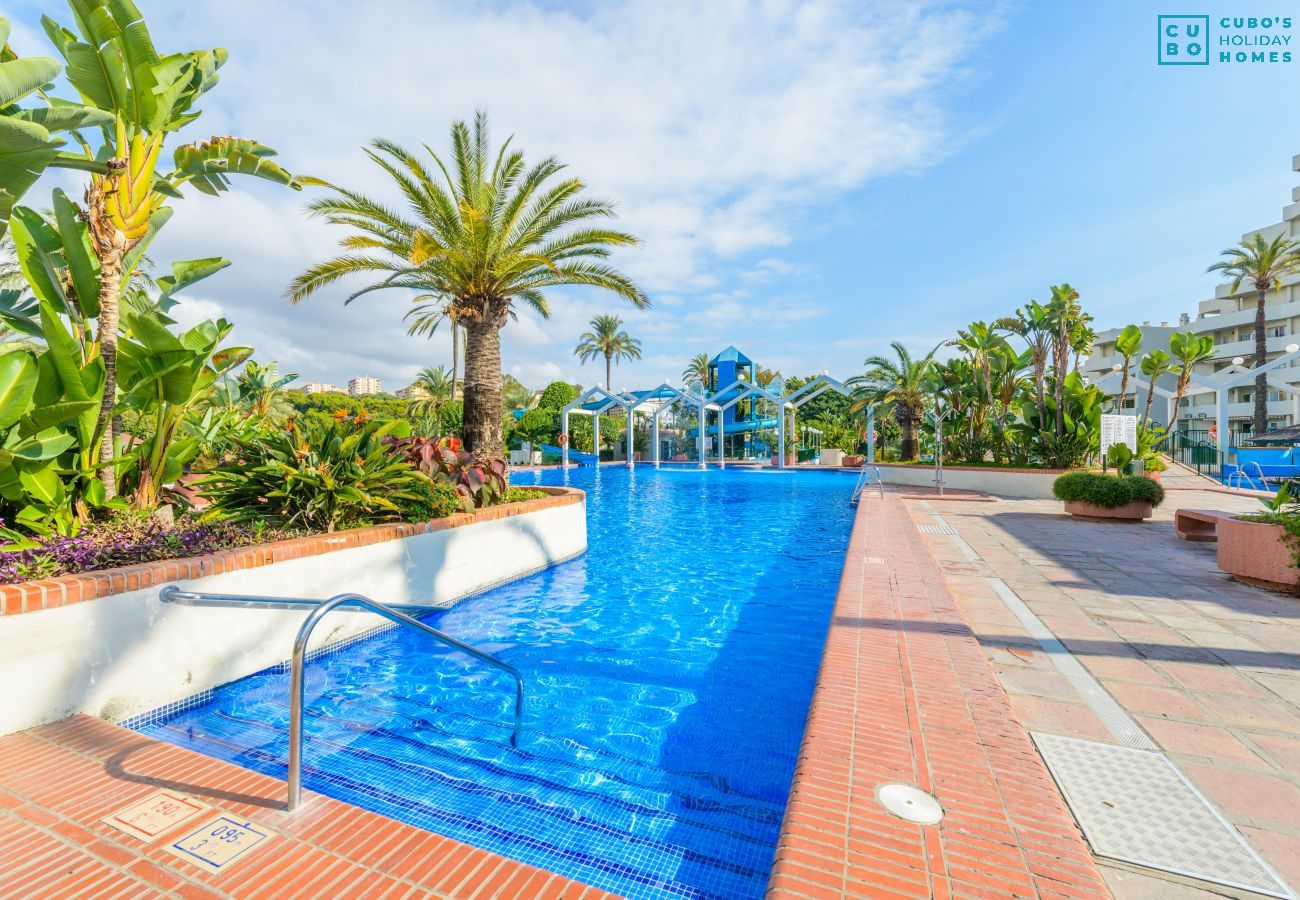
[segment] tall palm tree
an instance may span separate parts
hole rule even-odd
[[[321,182],[332,194],[310,204],[310,211],[332,223],[352,230],[341,243],[346,252],[309,268],[292,282],[289,295],[295,304],[343,277],[360,274],[380,279],[349,296],[349,302],[370,291],[392,288],[421,290],[448,298],[454,320],[465,328],[464,441],[482,461],[503,457],[500,332],[522,304],[544,317],[550,314],[545,291],[558,286],[588,285],[609,291],[644,309],[650,302],[636,282],[603,261],[613,249],[639,243],[631,234],[597,226],[592,221],[615,216],[611,203],[579,197],[584,186],[579,179],[552,180],[564,167],[553,157],[527,168],[522,153],[510,150],[508,140],[493,154],[486,115],[480,111],[471,127],[461,120],[451,124],[451,158],[446,162],[426,146],[435,168],[431,172],[421,157],[388,140],[375,140],[367,155],[394,180],[406,200],[402,211],[351,190]]]
[[[609,313],[595,316],[590,322],[591,330],[582,334],[574,351],[582,363],[604,356],[606,366],[606,389],[612,391],[612,366],[615,360],[641,359],[641,347],[640,342],[621,329],[622,321],[620,317]]]
[[[1049,306],[1032,299],[1021,309],[1017,310],[1015,316],[1000,319],[994,324],[999,328],[1022,337],[1028,345],[1030,353],[1036,402],[1040,421],[1046,418],[1045,403],[1045,386],[1051,335],[1053,331]]]
[[[1300,242],[1293,241],[1281,233],[1268,242],[1258,232],[1251,239],[1242,241],[1239,246],[1222,250],[1220,261],[1208,267],[1207,272],[1217,272],[1232,279],[1231,289],[1234,294],[1245,281],[1251,283],[1257,293],[1254,332],[1255,354],[1253,367],[1262,366],[1267,360],[1267,345],[1265,304],[1267,291],[1279,289],[1282,278],[1300,271]],[[1267,373],[1261,372],[1256,376],[1254,391],[1253,432],[1262,436],[1267,430]]]
[[[1116,408],[1116,413],[1123,414],[1124,404],[1126,396],[1132,359],[1141,352],[1143,337],[1141,329],[1133,323],[1121,330],[1115,341],[1115,349],[1123,357],[1121,386]]]
[[[849,379],[848,386],[853,389],[854,403],[850,410],[857,412],[874,402],[891,408],[902,430],[901,456],[906,461],[917,459],[919,451],[917,435],[927,405],[935,354],[942,344],[938,345],[922,358],[915,360],[903,344],[895,341],[890,344],[895,354],[895,359],[880,355],[869,356],[864,362],[867,371],[862,375]]]
[[[681,375],[682,383],[684,387],[696,382],[707,386],[709,366],[710,359],[707,353],[699,353],[691,358]]]
[[[985,397],[988,407],[993,408],[991,358],[1006,342],[1004,337],[997,333],[998,327],[996,323],[991,326],[981,320],[972,323],[965,329],[959,329],[956,338],[948,343],[966,351],[972,364],[982,376]]]
[[[1140,425],[1144,428],[1149,420],[1151,408],[1155,394],[1157,380],[1172,371],[1172,361],[1170,355],[1164,351],[1156,349],[1146,354],[1142,359],[1140,364],[1141,372],[1148,377],[1148,394]],[[1173,421],[1168,422],[1168,427],[1171,431],[1176,429],[1177,411],[1175,407]]]
[[[1174,400],[1175,417],[1195,367],[1199,363],[1213,356],[1215,348],[1214,338],[1210,335],[1198,336],[1193,332],[1174,333],[1170,338],[1170,354],[1178,363],[1178,376]]]
[[[1087,321],[1079,302],[1080,293],[1067,283],[1051,287],[1052,299],[1048,302],[1049,318],[1052,328],[1050,342],[1054,367],[1055,434],[1059,437],[1064,435],[1064,410],[1062,401],[1065,381],[1069,368],[1070,354],[1075,344],[1077,330]]]
[[[437,416],[442,405],[454,397],[454,374],[443,366],[424,368],[417,376],[411,387],[414,398],[410,405],[410,412],[419,417]]]

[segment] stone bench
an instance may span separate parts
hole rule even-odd
[[[1202,542],[1213,542],[1218,540],[1217,530],[1219,521],[1233,518],[1236,514],[1216,510],[1194,509],[1178,509],[1175,514],[1174,523],[1176,536],[1183,540]]]

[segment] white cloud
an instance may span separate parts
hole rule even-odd
[[[286,167],[393,199],[399,198],[360,147],[376,135],[444,149],[449,121],[487,109],[499,140],[511,133],[531,159],[554,153],[598,195],[618,203],[621,226],[642,237],[643,246],[616,259],[662,303],[642,314],[614,299],[578,291],[557,293],[549,323],[526,314],[505,329],[505,368],[527,381],[558,376],[594,381],[569,350],[592,314],[617,311],[657,357],[678,357],[822,316],[824,304],[809,296],[789,297],[789,281],[809,281],[813,274],[771,252],[801,238],[805,223],[872,178],[921,170],[943,157],[960,138],[949,125],[943,101],[976,47],[987,38],[996,17],[965,6],[754,0],[607,2],[566,9],[542,2],[405,4],[392,0],[282,4],[236,0],[149,9],[154,40],[164,49],[225,44],[232,54],[190,137],[228,132],[255,137],[277,148]],[[449,363],[449,339],[441,330],[431,341],[405,336],[401,318],[407,299],[371,295],[346,308],[341,301],[360,284],[331,288],[294,308],[282,297],[285,286],[302,269],[327,255],[340,235],[301,213],[307,195],[244,181],[222,198],[187,197],[156,247],[170,259],[224,254],[236,263],[201,288],[239,326],[235,336],[307,378],[338,381],[365,371],[397,384],[421,366]],[[628,377],[661,377],[661,363],[628,364]],[[810,370],[823,368],[814,346],[797,360]],[[737,286],[773,288],[761,298],[743,296]]]

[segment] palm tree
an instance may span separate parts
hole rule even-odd
[[[1141,351],[1143,340],[1143,335],[1141,329],[1133,323],[1124,328],[1116,338],[1115,345],[1116,351],[1122,355],[1124,360],[1123,364],[1121,386],[1116,411],[1122,415],[1133,357],[1137,356]]]
[[[1046,418],[1045,403],[1045,392],[1046,370],[1049,358],[1050,338],[1053,331],[1049,307],[1035,300],[1031,300],[1021,309],[1017,310],[1015,316],[1000,319],[994,324],[999,328],[1022,337],[1028,345],[1030,353],[1036,402],[1040,421]]]
[[[620,329],[622,325],[621,317],[609,314],[595,316],[590,322],[591,330],[582,334],[574,351],[582,363],[604,356],[606,367],[606,389],[612,391],[612,362],[641,358],[641,346],[639,341]]]
[[[551,157],[527,169],[522,153],[509,150],[509,141],[492,153],[486,114],[479,112],[471,128],[461,120],[452,123],[450,164],[426,147],[436,169],[431,172],[419,156],[388,140],[376,140],[366,154],[396,182],[406,201],[403,212],[353,191],[319,181],[333,193],[310,204],[311,212],[353,232],[341,242],[345,253],[311,267],[292,282],[289,296],[296,303],[343,277],[359,274],[379,276],[379,280],[350,295],[347,303],[368,292],[390,288],[421,290],[448,299],[452,318],[465,328],[464,441],[481,461],[503,457],[500,331],[522,304],[545,318],[550,313],[545,291],[558,286],[588,285],[609,291],[644,309],[650,302],[636,282],[603,261],[614,248],[638,244],[630,234],[593,225],[592,221],[615,216],[609,202],[579,197],[584,186],[578,178],[551,181],[564,167]]]
[[[848,386],[853,389],[855,401],[850,410],[855,413],[876,402],[892,408],[895,417],[902,429],[901,456],[906,461],[917,459],[919,449],[917,432],[923,418],[931,385],[931,378],[935,354],[942,344],[937,346],[921,359],[913,359],[906,347],[899,342],[891,342],[896,358],[874,355],[863,361],[867,371],[862,375],[849,379]]]
[[[982,376],[985,398],[989,408],[993,407],[991,356],[1007,343],[997,332],[997,323],[991,326],[982,321],[972,322],[966,329],[959,329],[956,338],[948,343],[968,352],[972,364]]]
[[[442,405],[450,399],[454,399],[454,374],[442,366],[424,368],[417,376],[411,387],[415,398],[410,404],[409,409],[412,414],[421,418],[437,416]]]
[[[297,374],[278,375],[278,362],[273,361],[263,366],[253,360],[249,360],[236,380],[242,402],[255,416],[278,418],[271,413],[283,411],[285,405],[280,392],[285,386],[298,378]]]
[[[1250,282],[1257,293],[1254,332],[1255,354],[1253,367],[1263,366],[1267,360],[1267,343],[1265,306],[1267,291],[1280,288],[1281,279],[1300,270],[1300,242],[1294,242],[1281,233],[1268,242],[1258,232],[1251,239],[1242,241],[1239,246],[1223,250],[1220,261],[1208,267],[1207,272],[1218,272],[1232,279],[1231,289],[1234,294],[1244,282]],[[1256,376],[1254,391],[1253,430],[1256,435],[1263,435],[1267,430],[1267,373],[1261,372]]]
[[[699,353],[691,358],[681,375],[682,383],[684,387],[697,382],[702,385],[707,386],[710,359],[707,353]]]
[[[1080,295],[1070,284],[1051,286],[1052,298],[1048,305],[1049,320],[1052,326],[1050,342],[1054,368],[1055,434],[1059,437],[1064,434],[1064,410],[1062,400],[1065,380],[1068,373],[1070,354],[1074,346],[1078,329],[1085,321],[1085,315],[1078,302]]]
[[[1155,392],[1156,383],[1158,379],[1172,371],[1172,361],[1170,355],[1162,350],[1153,350],[1143,357],[1140,365],[1142,374],[1148,376],[1148,394],[1141,422],[1143,428],[1148,422]],[[1177,411],[1175,408],[1173,420],[1168,423],[1169,430],[1174,430],[1176,425]]]
[[[1208,335],[1199,337],[1193,332],[1174,333],[1170,338],[1170,353],[1178,362],[1178,377],[1174,401],[1175,417],[1195,366],[1213,355],[1215,348],[1214,338]]]

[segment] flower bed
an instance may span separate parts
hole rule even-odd
[[[1065,503],[1065,510],[1072,515],[1089,518],[1107,518],[1128,521],[1150,518],[1154,507],[1164,501],[1164,489],[1154,480],[1139,476],[1120,476],[1086,472],[1064,474],[1054,481],[1053,494]]]

